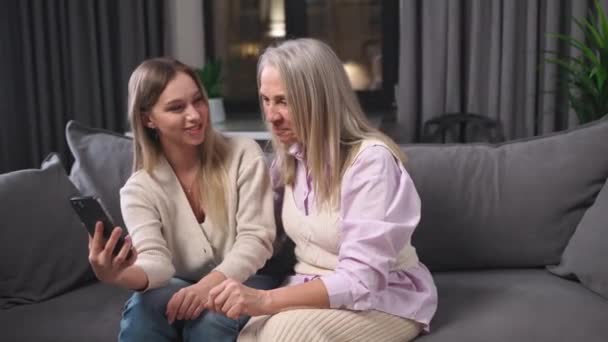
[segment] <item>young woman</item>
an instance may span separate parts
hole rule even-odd
[[[418,259],[410,240],[420,218],[420,200],[413,183],[403,165],[405,157],[397,145],[367,122],[338,57],[325,43],[311,39],[297,39],[266,49],[258,63],[258,82],[261,105],[272,133],[276,158],[271,171],[275,188],[283,185],[282,221],[285,231],[295,244],[295,275],[289,278],[285,287],[272,290],[258,290],[228,279],[210,291],[209,308],[233,317],[243,314],[255,316],[240,334],[239,341],[409,341],[428,328],[437,306],[436,288],[430,273]]]
[[[271,184],[261,149],[254,141],[242,138],[227,138],[214,131],[210,125],[208,101],[205,91],[192,69],[173,59],[158,58],[145,61],[135,69],[129,81],[129,117],[134,134],[134,172],[121,190],[121,208],[129,235],[121,251],[114,257],[112,252],[122,228],[115,228],[107,242],[103,240],[99,223],[90,242],[90,262],[100,281],[136,290],[126,304],[121,322],[120,341],[171,341],[181,339],[188,341],[234,341],[249,317],[242,316],[233,320],[205,309],[209,290],[229,278],[256,288],[274,288],[279,282],[270,277],[252,276],[271,255],[275,231]]]

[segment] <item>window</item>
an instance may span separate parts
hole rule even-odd
[[[256,80],[256,66],[258,57],[265,47],[283,39],[298,37],[313,37],[328,43],[336,52],[343,62],[353,88],[357,93],[366,112],[388,111],[394,102],[393,88],[397,78],[398,25],[397,10],[398,2],[392,0],[209,0],[205,4],[206,57],[221,60],[223,68],[223,90],[225,104],[229,113],[258,112]]]

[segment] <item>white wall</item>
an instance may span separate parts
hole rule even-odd
[[[167,2],[167,12],[166,16],[167,24],[167,34],[166,38],[168,55],[176,58],[186,64],[196,67],[201,67],[205,62],[203,8],[203,0],[171,0]]]

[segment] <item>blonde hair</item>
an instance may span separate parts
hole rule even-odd
[[[332,49],[322,41],[306,38],[283,41],[277,46],[267,48],[259,59],[257,69],[257,83],[260,88],[260,77],[265,66],[277,68],[285,88],[285,94],[295,133],[299,142],[303,145],[306,163],[309,168],[317,203],[334,207],[338,205],[342,177],[358,151],[362,140],[371,139],[382,141],[405,164],[406,158],[400,148],[388,137],[370,125],[350,84],[341,62]],[[272,143],[281,172],[283,184],[294,185],[296,160],[288,154],[285,146],[273,136]]]
[[[172,58],[153,58],[143,62],[134,70],[130,78],[128,88],[128,115],[134,137],[133,162],[133,172],[143,169],[153,176],[153,171],[163,151],[155,131],[144,125],[144,115],[149,114],[169,82],[175,78],[177,74],[181,72],[186,74],[194,80],[208,105],[208,98],[205,90],[193,69],[182,63]],[[228,217],[226,200],[227,174],[225,163],[228,149],[227,139],[212,129],[211,124],[208,117],[204,142],[199,146],[201,165],[198,175],[199,179],[199,192],[201,200],[200,207],[211,220],[222,226],[227,224]],[[202,208],[204,203],[207,208]]]

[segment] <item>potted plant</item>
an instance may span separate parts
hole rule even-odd
[[[561,85],[567,94],[569,105],[576,112],[580,125],[603,117],[608,111],[608,20],[599,2],[594,0],[595,11],[590,10],[587,18],[581,20],[573,19],[575,23],[582,31],[584,37],[582,41],[566,35],[556,34],[550,35],[566,43],[576,50],[578,56],[572,57],[565,57],[561,56],[546,59],[547,62],[555,64],[561,69],[563,76]],[[555,54],[557,52],[549,52]]]
[[[198,76],[206,91],[209,98],[209,109],[212,123],[216,123],[225,121],[225,112],[221,89],[221,65],[219,61],[215,60],[211,60],[205,64],[202,68],[197,69]]]

